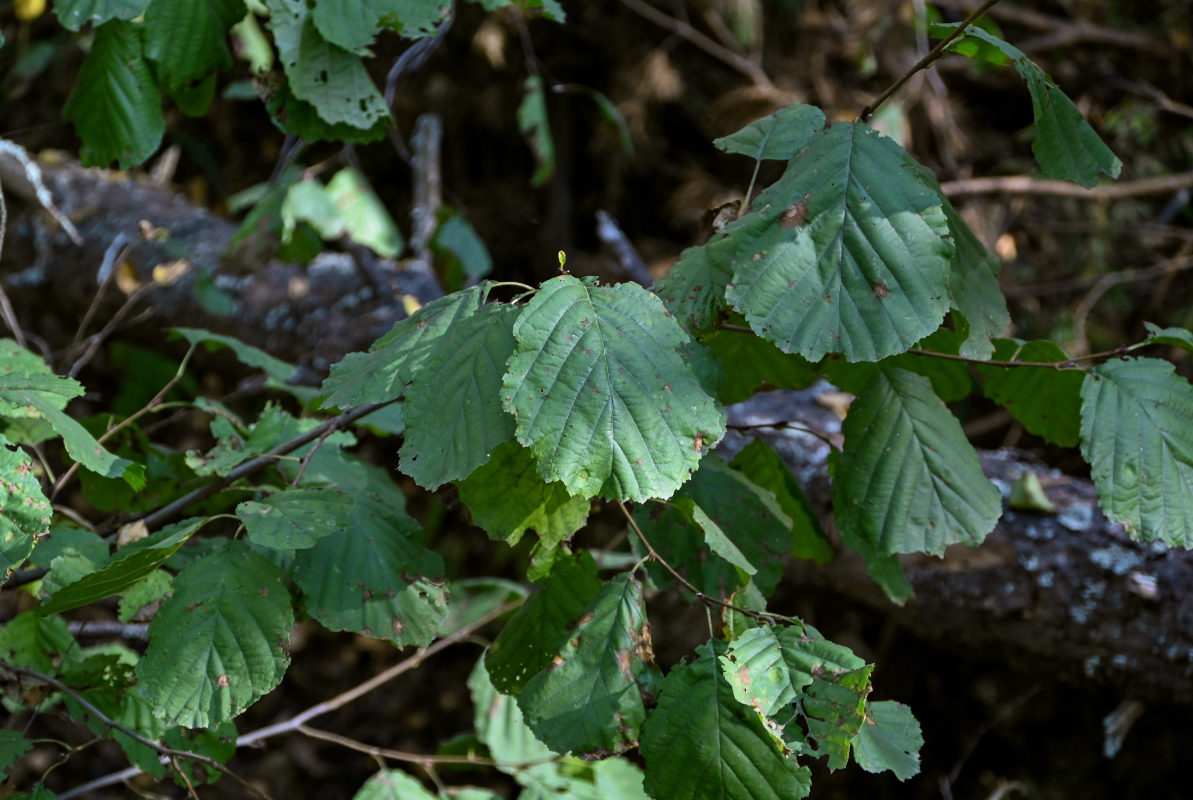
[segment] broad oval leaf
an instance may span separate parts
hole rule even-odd
[[[1170,546],[1193,547],[1193,423],[1193,386],[1176,374],[1172,364],[1154,359],[1124,359],[1105,362],[1086,376],[1082,389],[1081,453],[1089,464],[1102,508],[1110,519],[1123,523],[1132,535],[1144,541],[1160,539]]]
[[[438,795],[431,793],[414,777],[400,770],[392,769],[385,769],[374,774],[353,797],[353,800],[436,800]]]
[[[1086,371],[1075,367],[1070,369],[1039,367],[998,367],[978,363],[977,368],[983,379],[983,390],[985,395],[1008,410],[1028,431],[1063,447],[1072,447],[1078,444],[1081,412],[1081,394]],[[1022,342],[1004,339],[996,341],[994,355],[998,361],[1065,362],[1069,358],[1055,343],[1048,341]]]
[[[322,0],[311,10],[311,18],[322,37],[341,48],[364,56],[381,28],[389,28],[397,31],[407,38],[417,38],[434,33],[435,25],[443,16],[445,5],[441,0]]]
[[[369,130],[377,123],[391,118],[385,102],[369,75],[359,56],[324,39],[312,20],[306,3],[299,0],[268,0],[267,5],[271,13],[269,23],[290,88],[296,98],[312,104],[321,119],[330,124],[342,123],[361,130]]]
[[[126,546],[99,569],[87,574],[56,591],[38,611],[42,614],[54,614],[80,607],[123,592],[144,579],[170,558],[210,517],[191,518],[168,526],[147,537]],[[58,572],[57,559],[53,571]]]
[[[79,31],[87,22],[97,27],[111,19],[130,20],[145,12],[150,0],[56,0],[53,4],[54,12],[63,26],[72,31]]]
[[[136,690],[166,722],[199,729],[233,718],[280,683],[290,660],[284,648],[294,619],[290,596],[283,585],[281,569],[240,541],[228,540],[216,544],[209,555],[188,565],[175,579],[173,596],[162,605],[150,627],[148,649],[136,668],[138,681]]]
[[[869,773],[890,770],[901,782],[919,773],[920,765],[919,751],[924,742],[920,725],[907,707],[892,701],[878,701],[867,704],[864,723],[851,742],[856,763]]]
[[[152,0],[145,11],[145,55],[155,63],[158,80],[171,92],[186,88],[191,82],[204,77],[215,69],[226,69],[232,66],[232,58],[226,42],[229,29],[246,15],[244,0]]]
[[[404,645],[424,646],[434,639],[449,609],[441,556],[425,548],[419,539],[420,530],[415,520],[372,499],[359,497],[346,526],[295,556],[294,577],[306,596],[309,615],[330,630],[346,630]]]
[[[355,505],[354,499],[346,493],[332,489],[312,488],[292,488],[274,493],[259,501],[245,501],[236,506],[236,515],[244,523],[249,539],[257,545],[284,550],[296,550],[313,546],[321,539],[345,527]]]
[[[901,369],[886,368],[878,370],[852,405],[843,425],[845,442],[835,467],[832,495],[837,522],[844,535],[853,537],[874,548],[881,555],[921,551],[938,555],[951,543],[979,544],[993,528],[1002,512],[999,490],[983,475],[976,452],[967,440],[958,421],[933,392],[928,378]]]
[[[98,28],[93,44],[79,72],[76,83],[63,111],[64,116],[73,122],[82,143],[80,157],[85,166],[107,166],[114,160],[123,169],[140,164],[156,150],[164,133],[164,119],[161,106],[161,97],[148,64],[143,57],[140,26],[114,18]]]
[[[636,746],[638,731],[646,716],[640,685],[654,668],[641,586],[625,572],[604,584],[552,663],[532,677],[523,687],[518,702],[537,737],[557,752],[602,757]]]
[[[736,700],[731,687],[722,674],[716,658],[724,652],[724,644],[715,641],[698,648],[699,657],[692,663],[675,667],[664,680],[657,707],[651,711],[642,731],[640,752],[646,764],[645,787],[648,794],[660,800],[787,800],[808,796],[812,784],[809,771],[781,752],[756,714]]]
[[[688,478],[705,452],[725,434],[725,417],[678,351],[689,339],[656,297],[637,285],[598,286],[593,278],[582,280],[566,275],[547,281],[515,323],[516,350],[509,362],[502,397],[506,409],[515,415],[518,441],[530,448],[538,460],[540,475],[547,480],[561,480],[572,494],[639,501],[654,497],[669,497]]]
[[[549,666],[566,645],[572,634],[572,628],[602,587],[592,556],[583,551],[572,557],[564,551],[556,557],[550,575],[543,588],[528,599],[514,614],[486,653],[485,664],[494,685],[501,693],[518,694],[530,679]]]
[[[426,360],[421,374],[409,388],[403,411],[407,429],[400,455],[400,468],[423,487],[432,490],[447,482],[464,478],[489,460],[494,448],[514,436],[514,419],[502,410],[498,402],[505,365],[514,350],[513,326],[520,309],[504,304],[489,304],[446,332],[447,342]]]
[[[758,160],[790,160],[810,141],[813,135],[824,127],[825,117],[822,110],[814,106],[802,104],[796,104],[778,110],[755,121],[731,135],[715,139],[713,145],[726,152],[745,155]]]
[[[784,352],[797,352],[813,362],[830,353],[842,353],[849,361],[874,361],[905,350],[938,327],[949,306],[949,266],[954,250],[939,196],[923,179],[919,166],[895,143],[860,123],[838,124],[815,136],[778,182],[759,195],[754,205],[757,210],[725,230],[739,241],[733,277],[726,296],[758,335],[776,343]],[[751,217],[766,223],[756,235],[746,233],[758,229]]]
[[[401,395],[407,385],[421,370],[432,355],[449,343],[443,335],[462,321],[478,312],[488,291],[488,283],[482,284],[430,302],[408,317],[398,322],[365,353],[352,353],[333,366],[322,387],[326,405],[348,408],[356,405],[389,401]]]
[[[1099,175],[1104,174],[1113,178],[1118,176],[1122,163],[1089,125],[1072,101],[1056,86],[1045,72],[1017,48],[977,26],[969,26],[949,47],[966,55],[973,55],[957,46],[973,40],[988,48],[994,48],[1010,60],[1026,83],[1031,96],[1035,123],[1032,136],[1032,149],[1043,172],[1050,177],[1074,182],[1088,188],[1096,185]],[[933,25],[933,35],[947,36],[957,24]]]
[[[491,538],[515,545],[527,530],[534,530],[546,547],[554,547],[585,525],[590,509],[590,501],[585,498],[571,496],[560,481],[546,483],[538,476],[534,460],[530,452],[515,441],[508,441],[495,448],[489,461],[458,484],[460,499],[471,512],[473,523],[487,532]]]

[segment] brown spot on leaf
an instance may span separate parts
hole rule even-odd
[[[787,229],[797,228],[803,226],[806,221],[808,212],[808,201],[810,198],[810,193],[806,193],[802,199],[788,207],[780,217],[780,223],[782,228]]]
[[[873,285],[873,293],[876,298],[880,299],[886,299],[890,294],[889,289],[882,279],[877,279]]]
[[[228,674],[222,674],[217,677],[216,683],[218,687],[223,688],[228,688],[230,685],[230,678]]]

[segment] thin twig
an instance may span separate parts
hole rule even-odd
[[[10,300],[4,290],[2,283],[0,283],[0,313],[13,334],[14,338],[21,347],[26,347],[26,340]],[[0,254],[2,254],[7,228],[7,208],[2,185],[0,185]]]
[[[783,420],[768,423],[748,424],[730,424],[725,427],[729,429],[744,433],[754,430],[766,428],[801,432],[814,437],[822,441],[832,449],[841,449],[825,433],[806,426]]]
[[[987,0],[980,7],[971,13],[954,29],[950,35],[943,39],[901,77],[861,111],[858,116],[858,121],[867,122],[878,107],[903,86],[913,76],[942,56],[949,45],[955,40],[975,21],[1000,0]]]
[[[419,666],[428,658],[453,645],[467,640],[483,627],[518,606],[520,601],[505,604],[468,625],[419,650],[411,656],[361,684],[328,700],[311,707],[285,721],[257,729],[237,737],[236,748],[246,747],[268,738],[287,733],[296,732],[310,720],[339,708],[406,672]],[[58,796],[60,800],[83,796],[98,789],[132,779],[143,772],[139,767],[133,766],[120,771],[108,774]]]
[[[110,428],[97,438],[98,443],[103,444],[119,432],[159,406],[166,395],[182,378],[188,363],[195,350],[196,346],[192,345],[183,358],[175,374],[143,407]],[[77,471],[81,463],[76,461],[61,477],[55,484],[50,496],[51,503],[58,495],[64,486]]]
[[[201,487],[151,513],[140,516],[133,516],[130,521],[142,518],[150,530],[173,521],[188,507],[210,496],[243,478],[277,462],[277,459],[323,436],[327,431],[341,429],[377,410],[398,401],[400,397],[386,402],[362,405],[325,421],[312,429],[276,446],[266,453],[242,463],[230,471],[227,475]]]
[[[656,551],[622,501],[618,500],[617,504],[630,526],[646,549],[650,558],[664,568],[679,584],[707,606],[715,605],[728,610],[735,611],[765,624],[773,624],[776,619],[788,619],[781,615],[759,612],[737,606],[729,602],[702,592],[671,565]]]
[[[34,670],[0,661],[0,669],[19,675],[23,675],[53,687],[71,698],[107,727],[119,731],[135,741],[148,747],[169,759],[180,758],[199,762],[230,777],[255,795],[268,800],[268,795],[260,791],[215,759],[195,752],[179,750],[165,746],[110,718],[71,687],[52,677]],[[76,796],[77,789],[58,795],[59,799]]]
[[[905,351],[910,354],[991,367],[1018,368],[1034,367],[1061,370],[1078,368],[1078,362],[1106,359],[1124,355],[1143,345],[1134,344],[1096,353],[1076,356],[1057,362],[1023,361],[1005,361],[980,359],[916,348]]]
[[[1096,200],[1111,200],[1165,193],[1193,187],[1193,171],[1085,188],[1066,181],[1036,178],[1031,176],[1015,176],[972,178],[941,183],[941,190],[946,196],[953,197],[967,195],[996,193],[1050,195]]]
[[[695,29],[688,23],[670,16],[640,0],[620,0],[623,4],[636,13],[657,25],[672,32],[750,79],[758,86],[770,92],[778,93],[778,90],[760,66],[747,58],[723,46],[708,36]]]
[[[560,760],[560,756],[516,763],[500,761],[473,755],[436,755],[415,753],[378,747],[330,732],[310,727],[306,725],[301,725],[295,730],[311,738],[331,742],[352,750],[368,754],[381,759],[388,759],[417,765],[426,769],[436,764],[463,764],[510,769],[519,769]]]

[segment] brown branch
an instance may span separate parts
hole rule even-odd
[[[52,677],[31,669],[18,666],[5,662],[0,662],[0,669],[30,678],[50,686],[70,697],[87,711],[107,727],[119,731],[135,741],[154,750],[174,764],[180,775],[186,776],[173,760],[180,758],[199,762],[231,778],[256,796],[268,800],[269,796],[242,778],[215,759],[198,753],[170,748],[140,734],[136,731],[110,718],[71,687]],[[78,796],[90,790],[89,786],[74,789],[58,795],[62,799]]]
[[[928,66],[943,55],[948,46],[952,44],[971,24],[996,4],[1000,0],[987,0],[980,7],[971,13],[954,29],[950,35],[943,39],[915,64],[900,78],[885,90],[858,114],[858,121],[868,121],[878,107],[897,91],[918,72]]]
[[[657,563],[667,571],[676,582],[702,602],[710,606],[714,605],[724,609],[734,611],[766,624],[772,624],[776,620],[790,620],[790,618],[777,614],[759,612],[737,606],[731,603],[703,592],[680,573],[659,554],[647,538],[622,501],[618,500],[617,504],[632,529],[647,551],[651,560]]]
[[[721,45],[710,37],[695,29],[688,23],[668,15],[640,0],[620,0],[626,7],[655,24],[677,35],[738,72],[749,78],[758,86],[770,92],[778,93],[778,90],[760,66],[747,58]]]
[[[963,179],[941,183],[941,190],[946,196],[953,197],[967,195],[996,193],[1050,195],[1096,200],[1118,199],[1177,191],[1193,187],[1193,171],[1098,186],[1089,189],[1064,181],[1021,176],[990,177]]]
[[[241,748],[280,734],[296,732],[310,720],[337,709],[377,688],[404,673],[419,666],[430,657],[451,646],[467,640],[483,627],[518,606],[518,602],[505,604],[458,630],[438,640],[361,684],[328,700],[311,707],[285,721],[257,729],[236,738],[236,747]],[[132,779],[144,771],[134,766],[98,778],[86,784],[59,795],[60,800],[84,796],[98,789]]]

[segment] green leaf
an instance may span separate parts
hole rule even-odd
[[[789,468],[772,446],[763,440],[754,439],[729,462],[732,468],[740,471],[757,486],[773,494],[779,507],[792,521],[795,544],[791,552],[795,557],[813,560],[820,564],[826,563],[832,559],[833,550],[806,496]]]
[[[774,495],[753,483],[745,474],[732,468],[719,458],[707,458],[690,482],[680,490],[669,506],[644,507],[635,512],[635,518],[655,548],[667,562],[684,571],[688,579],[701,591],[716,597],[727,597],[752,579],[764,596],[776,588],[785,567],[785,558],[794,546],[792,522],[777,503]],[[651,571],[659,580],[664,576],[659,569],[652,567]]]
[[[423,546],[419,524],[404,513],[386,504],[358,495],[356,504],[345,526],[295,555],[294,576],[303,591],[310,616],[331,630],[347,630],[399,644],[424,646],[434,639],[447,613],[448,600],[441,557]]]
[[[777,183],[761,193],[753,205],[758,210],[725,228],[738,243],[734,274],[726,296],[760,336],[776,343],[784,352],[797,352],[813,362],[830,353],[842,353],[849,361],[873,361],[903,351],[938,327],[948,307],[949,266],[954,250],[939,196],[921,177],[918,165],[895,143],[861,124],[838,124],[815,136]]]
[[[244,0],[151,0],[144,14],[145,56],[155,62],[158,79],[167,91],[174,92],[218,69],[229,69],[233,63],[227,44],[228,31],[246,14]]]
[[[100,569],[64,587],[53,594],[39,610],[43,615],[54,614],[81,607],[111,596],[120,594],[146,577],[169,559],[210,518],[200,517],[185,520],[165,527],[154,534],[124,547]]]
[[[517,110],[517,122],[520,130],[533,151],[537,165],[537,169],[531,179],[532,186],[540,186],[554,175],[555,163],[554,144],[550,129],[542,79],[535,74],[526,79],[523,85],[525,95]]]
[[[487,746],[500,771],[514,776],[524,785],[550,781],[556,774],[555,754],[536,738],[524,721],[522,713],[514,698],[498,692],[486,668],[487,654],[477,662],[467,682],[474,702],[474,721],[477,738]]]
[[[726,405],[746,400],[757,392],[778,389],[807,389],[820,377],[820,364],[808,361],[799,355],[784,353],[774,344],[760,337],[738,331],[718,330],[707,336],[702,342],[724,368],[727,374],[717,399]]]
[[[991,340],[1008,329],[1011,321],[1005,298],[998,281],[1000,262],[981,242],[960,216],[947,198],[941,195],[944,211],[955,248],[950,264],[949,289],[953,307],[964,316],[969,326],[969,332],[958,353],[964,357],[982,359],[989,358],[993,348]]]
[[[85,25],[89,23],[97,27],[112,19],[130,20],[145,12],[150,0],[56,0],[53,4],[54,12],[63,26],[72,31],[78,31]]]
[[[488,461],[494,447],[514,437],[514,419],[504,412],[498,402],[505,365],[515,348],[513,328],[521,309],[505,304],[489,304],[447,331],[447,344],[426,358],[421,377],[416,377],[408,390],[403,413],[407,428],[405,440],[400,452],[400,468],[423,487],[432,490],[447,482],[464,478]]]
[[[282,231],[282,244],[292,243],[296,229],[304,223],[311,225],[322,239],[329,241],[340,238],[344,232],[345,222],[323,185],[317,179],[311,178],[298,181],[287,190],[281,209]]]
[[[266,0],[270,13],[269,23],[290,88],[294,96],[313,105],[321,119],[332,124],[342,123],[361,130],[369,130],[377,123],[391,119],[384,100],[369,75],[360,57],[324,39],[310,18],[306,3],[302,0]]]
[[[312,418],[296,418],[272,402],[267,404],[258,421],[245,430],[229,411],[213,401],[199,400],[198,406],[214,414],[210,429],[217,440],[217,445],[205,454],[189,451],[186,455],[186,464],[198,474],[227,476],[232,470],[245,461],[269,452],[274,447],[318,426],[319,420]],[[301,459],[314,448],[333,450],[338,447],[354,444],[356,440],[350,432],[340,431],[290,452],[290,457]]]
[[[1183,328],[1175,327],[1162,328],[1150,322],[1143,323],[1149,334],[1142,344],[1155,344],[1181,348],[1189,352],[1193,352],[1193,333]]]
[[[114,18],[98,28],[91,48],[76,78],[75,87],[67,101],[63,113],[66,118],[72,121],[83,144],[80,154],[83,165],[107,167],[114,159],[123,170],[140,164],[156,151],[164,133],[164,119],[161,107],[161,97],[148,64],[143,58],[140,26]]]
[[[279,684],[290,661],[284,648],[294,621],[290,597],[283,584],[280,569],[240,541],[226,540],[214,544],[208,555],[188,565],[175,579],[173,596],[162,605],[150,626],[148,650],[138,663],[136,692],[151,704],[159,718],[186,727],[208,727],[233,718]]]
[[[7,579],[8,575],[23,564],[33,551],[35,538],[44,535],[49,529],[52,509],[40,486],[30,458],[24,451],[10,446],[7,439],[0,433],[0,508],[3,512],[0,516],[0,583]]]
[[[269,88],[262,90],[262,97],[276,127],[283,132],[312,143],[322,141],[344,144],[362,144],[375,141],[385,136],[386,129],[392,118],[384,117],[377,119],[371,127],[364,129],[343,122],[331,123],[323,119],[315,105],[299,98],[292,92],[287,82],[279,76],[267,75],[258,78],[258,83]]]
[[[1081,452],[1089,464],[1101,506],[1109,518],[1123,524],[1133,536],[1145,541],[1160,539],[1170,546],[1193,547],[1193,400],[1193,387],[1176,373],[1171,363],[1153,359],[1121,359],[1100,364],[1085,377],[1082,392]]]
[[[602,587],[593,559],[585,552],[580,552],[574,558],[561,554],[556,558],[549,577],[542,589],[531,597],[511,618],[486,653],[485,663],[495,687],[504,693],[519,694],[530,679],[549,666],[574,635],[572,628]]]
[[[862,769],[871,772],[892,771],[901,782],[919,773],[920,765],[919,751],[924,742],[919,723],[906,706],[892,701],[880,701],[867,703],[865,721],[852,741],[855,760]]]
[[[984,395],[1005,408],[1030,432],[1060,446],[1072,447],[1078,444],[1083,384],[1086,372],[1076,367],[1069,369],[1034,367],[998,367],[978,364],[977,368],[982,378]],[[1002,339],[995,342],[994,358],[1001,361],[1068,362],[1068,357],[1060,347],[1049,341],[1022,342],[1015,340]]]
[[[883,361],[883,366],[895,366],[922,375],[930,380],[934,393],[948,404],[969,397],[975,386],[969,363],[957,360],[909,352]],[[964,335],[942,327],[917,344],[916,349],[947,355],[958,355]]]
[[[462,321],[478,312],[488,291],[488,284],[482,284],[436,300],[423,307],[409,317],[400,321],[367,352],[350,354],[331,368],[329,376],[323,383],[322,392],[326,396],[325,405],[346,408],[370,402],[386,402],[403,394],[406,386],[422,369],[431,355],[449,346],[446,333]]]
[[[928,379],[900,368],[878,369],[863,393],[854,401],[842,429],[846,440],[834,470],[833,499],[839,529],[875,548],[880,555],[921,551],[940,555],[948,545],[958,542],[978,545],[993,528],[1001,514],[1001,494],[983,474],[976,452],[967,440],[957,420],[932,391]]]
[[[635,500],[670,496],[697,466],[704,452],[721,438],[725,429],[724,413],[706,393],[678,351],[688,339],[656,297],[637,285],[598,286],[593,278],[582,280],[567,275],[548,280],[527,306],[513,328],[518,347],[509,362],[502,398],[505,408],[516,416],[518,441],[530,448],[538,461],[540,475],[548,481],[561,480],[572,494]]]
[[[473,523],[485,530],[492,538],[515,545],[527,530],[535,530],[546,547],[553,547],[565,540],[584,525],[589,515],[590,500],[570,495],[562,483],[557,481],[546,483],[538,476],[534,460],[529,451],[514,441],[507,441],[494,448],[491,459],[459,484],[460,499],[472,513]]]
[[[1088,188],[1096,185],[1100,173],[1113,178],[1118,176],[1122,164],[1089,125],[1074,104],[1056,85],[1047,74],[1018,49],[979,27],[971,26],[949,48],[965,55],[971,55],[961,49],[967,41],[976,41],[1002,52],[1013,64],[1026,83],[1031,96],[1035,121],[1032,145],[1037,160],[1045,174],[1051,178],[1072,181]],[[956,25],[933,25],[933,35],[947,36]]]
[[[105,477],[114,478],[119,477],[136,490],[143,488],[146,482],[144,466],[113,455],[101,446],[95,438],[72,417],[61,411],[54,399],[48,397],[44,391],[15,390],[4,393],[7,400],[32,407],[53,426],[55,432],[62,436],[68,455],[90,470]]]
[[[289,388],[287,383],[297,377],[298,369],[295,365],[279,359],[256,347],[248,344],[234,337],[216,333],[203,329],[179,327],[171,329],[171,333],[179,335],[192,345],[206,343],[208,352],[226,348],[232,350],[238,360],[247,366],[263,370],[270,380],[269,387],[282,389]]]
[[[375,773],[353,797],[353,800],[436,800],[437,796],[429,791],[416,779],[407,773],[394,769],[386,769]]]
[[[657,707],[651,711],[642,730],[640,752],[646,764],[645,787],[649,796],[671,800],[787,800],[809,796],[811,785],[810,772],[780,751],[758,716],[735,699],[732,688],[723,676],[717,660],[725,651],[725,644],[715,641],[698,648],[699,657],[692,663],[675,667],[664,680]]]
[[[124,591],[118,606],[118,617],[123,622],[131,622],[141,609],[155,602],[162,600],[172,592],[173,586],[173,580],[171,574],[161,569],[157,569],[140,581]]]
[[[18,731],[6,729],[0,729],[0,779],[6,778],[9,769],[15,762],[32,749],[33,742],[26,738]]]
[[[79,644],[71,634],[65,621],[59,617],[42,617],[35,610],[18,614],[0,626],[0,661],[50,674],[58,673],[67,657],[78,652]]]
[[[739,638],[729,644],[725,654],[718,660],[738,702],[752,707],[764,718],[778,716],[798,699],[817,677],[827,673],[856,670],[864,666],[864,662],[844,646],[810,635],[813,631],[799,627],[762,626],[745,631]]]
[[[570,639],[547,667],[526,681],[518,700],[528,724],[542,741],[555,751],[602,758],[636,746],[639,729],[646,716],[640,685],[654,668],[641,586],[625,572],[605,583],[581,617],[574,621]]]
[[[706,245],[685,249],[679,260],[655,285],[655,290],[670,312],[695,336],[711,329],[728,305],[724,295],[733,275],[733,259],[738,240],[725,233],[715,234]],[[765,228],[766,222],[760,218],[746,217],[735,226],[738,236],[757,235]]]
[[[382,257],[393,258],[399,255],[404,247],[404,241],[394,221],[363,175],[355,169],[345,168],[336,173],[327,184],[326,192],[344,221],[344,229],[354,242],[369,248]]]
[[[825,115],[818,107],[801,104],[796,104],[778,110],[751,123],[744,128],[731,135],[715,139],[713,144],[724,152],[745,155],[756,160],[789,160],[810,142],[814,134],[824,129]]]
[[[441,224],[436,231],[431,243],[437,253],[454,259],[463,275],[472,281],[478,280],[491,272],[493,267],[492,260],[483,242],[469,223],[460,215],[454,214]]]
[[[311,19],[324,39],[344,49],[365,56],[380,28],[392,28],[408,38],[418,38],[435,33],[435,24],[444,17],[444,3],[440,0],[322,0],[311,10]]]
[[[314,546],[319,540],[344,528],[355,506],[355,500],[347,493],[333,489],[298,489],[292,488],[273,493],[260,501],[244,501],[237,506],[236,514],[244,524],[250,541],[261,546],[284,550],[297,550]]]
[[[0,339],[0,417],[6,417],[12,420],[38,417],[40,413],[21,398],[10,395],[10,392],[25,390],[37,392],[42,399],[61,411],[69,400],[84,393],[83,387],[75,379],[56,376],[42,358],[25,349],[11,339]]]
[[[816,754],[827,756],[829,769],[834,770],[844,767],[848,762],[852,738],[857,734],[864,721],[865,698],[870,691],[870,675],[874,666],[867,665],[855,669],[835,671],[819,675],[807,689],[801,705],[809,733],[808,739],[816,745]]]

